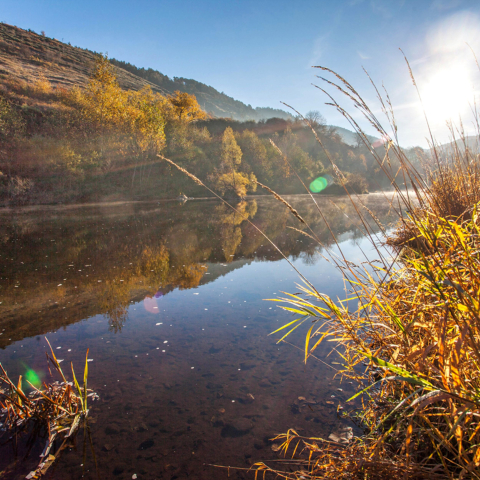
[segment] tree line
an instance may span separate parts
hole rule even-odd
[[[194,95],[178,91],[171,95],[161,95],[147,87],[137,91],[125,91],[118,85],[113,66],[106,57],[99,55],[86,88],[54,88],[45,78],[39,78],[34,84],[5,82],[0,93],[0,200],[19,203],[41,203],[140,197],[161,198],[177,196],[181,193],[191,196],[206,196],[206,192],[156,157],[160,152],[189,170],[223,195],[242,198],[256,190],[257,180],[281,193],[305,193],[295,173],[307,184],[322,175],[331,175],[336,183],[327,189],[327,193],[342,193],[344,184],[359,193],[385,185],[388,181],[365,146],[358,145],[354,147],[344,144],[335,130],[326,126],[322,116],[315,111],[306,115],[326,149],[321,147],[302,120],[273,118],[267,120],[242,122],[226,118],[212,118],[201,109]]]

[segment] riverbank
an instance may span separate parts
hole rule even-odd
[[[287,479],[302,478],[316,480],[327,477],[343,479],[364,478],[379,480],[389,477],[415,479],[480,479],[480,383],[478,372],[480,361],[480,156],[468,150],[457,150],[444,159],[435,151],[435,160],[425,163],[424,175],[420,175],[409,162],[398,145],[392,142],[386,154],[401,158],[403,175],[412,179],[412,188],[406,193],[393,181],[396,192],[390,204],[397,217],[395,229],[389,230],[383,224],[381,238],[368,227],[367,219],[376,219],[360,202],[355,215],[371,245],[361,263],[352,262],[346,250],[338,243],[338,250],[328,256],[341,272],[346,283],[345,298],[339,300],[326,294],[308,279],[294,294],[278,299],[286,310],[296,314],[296,318],[274,332],[281,341],[302,324],[309,327],[305,340],[305,362],[315,362],[315,351],[327,343],[343,357],[337,365],[337,375],[346,384],[355,383],[357,390],[337,412],[363,429],[364,434],[310,438],[294,428],[274,439],[281,454],[295,456],[296,472],[289,472],[265,461],[255,465],[259,472],[269,472]],[[386,160],[378,157],[379,166]]]

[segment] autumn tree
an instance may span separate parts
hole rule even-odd
[[[241,164],[242,156],[242,152],[236,141],[233,131],[231,127],[227,127],[224,132],[222,140],[222,153],[221,157],[223,169],[230,171],[233,175],[233,184],[235,189],[235,171],[237,166]]]
[[[134,143],[141,152],[153,155],[159,152],[165,145],[165,132],[167,104],[167,100],[159,94],[153,92],[150,87],[146,87],[141,90],[130,94],[128,104],[128,118],[130,123],[131,131],[134,137]]]
[[[125,118],[125,108],[128,98],[127,92],[123,91],[118,83],[113,65],[109,62],[107,57],[102,55],[97,55],[95,62],[94,70],[85,90],[74,89],[73,93],[81,108],[84,119],[98,128],[104,133],[108,127],[120,124]]]
[[[301,148],[298,135],[292,132],[291,128],[287,127],[282,136],[278,140],[278,145],[283,153],[288,159],[289,163],[296,173],[306,179],[310,177],[315,169],[315,166],[310,155]],[[290,171],[290,168],[286,168],[286,176],[290,176],[293,172]]]
[[[172,115],[177,121],[188,123],[197,120],[204,119],[207,117],[206,113],[202,110],[197,101],[195,95],[191,95],[185,92],[181,92],[177,90],[173,95],[169,97],[169,101],[172,107]]]
[[[263,183],[269,183],[272,178],[273,172],[272,168],[273,164],[269,160],[266,147],[264,143],[252,130],[245,130],[241,133],[237,133],[235,138],[243,154],[242,158],[245,171],[253,172]]]
[[[121,88],[117,80],[115,68],[108,60],[106,56],[99,55],[96,59],[92,75],[85,89],[74,88],[71,94],[71,98],[80,115],[81,129],[93,147],[92,140],[98,142],[100,153],[99,158],[102,169],[111,169],[113,159],[124,161],[129,158],[152,157],[166,145],[165,128],[171,105],[168,99],[146,87],[138,91],[126,91]]]
[[[315,110],[313,110],[306,113],[305,118],[310,124],[314,129],[318,129],[318,128],[326,125],[326,121],[319,111]]]
[[[237,170],[241,163],[242,157],[242,152],[235,139],[233,131],[231,127],[227,127],[224,132],[222,139],[221,156],[221,161],[219,169],[217,169],[213,177],[216,187],[222,195],[233,196],[239,198],[244,198],[248,190],[252,191],[256,191],[256,178],[254,174],[249,174]]]

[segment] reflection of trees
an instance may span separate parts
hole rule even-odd
[[[255,217],[258,207],[256,201],[243,201],[234,206],[236,211],[230,209],[227,205],[223,204],[218,205],[215,210],[216,216],[216,220],[220,225],[219,229],[221,246],[224,258],[227,263],[232,261],[243,237],[240,226],[246,219]]]
[[[137,276],[142,277],[149,278],[153,277],[158,285],[166,284],[168,276],[170,255],[166,247],[163,244],[159,246],[145,246],[141,255],[140,260],[135,269]],[[154,275],[151,275],[153,271]]]
[[[318,258],[318,253],[315,251],[307,251],[302,255],[302,259],[305,265],[311,265],[313,266],[316,262]]]
[[[287,226],[302,227],[285,207],[274,200],[264,198],[259,209],[256,201],[244,201],[236,205],[237,213],[222,204],[189,202],[181,207],[171,204],[149,210],[121,212],[107,217],[103,213],[84,217],[75,214],[74,218],[56,216],[37,225],[20,218],[20,226],[16,225],[14,217],[0,224],[3,260],[0,264],[0,279],[3,319],[40,329],[38,317],[42,316],[42,324],[51,329],[97,314],[105,314],[113,331],[119,332],[126,321],[130,302],[134,299],[155,295],[159,288],[164,295],[177,288],[185,289],[198,287],[207,271],[206,263],[230,262],[239,257],[270,261],[280,260],[281,256],[255,228],[245,220],[246,216],[264,232],[287,256],[303,258],[306,263],[313,264],[320,247],[316,242]],[[355,211],[349,202],[340,197],[334,199],[335,205],[328,199],[322,199],[321,209],[337,237],[359,238],[361,232],[356,228]],[[330,232],[309,200],[293,199],[293,205],[310,225],[322,243],[328,246],[333,242]],[[394,218],[387,203],[367,205],[385,223]],[[77,294],[84,297],[81,302],[71,301]],[[19,228],[26,224],[30,225],[28,229]]]
[[[130,300],[130,286],[125,284],[115,279],[104,282],[93,292],[97,299],[100,310],[109,321],[109,329],[114,331],[116,333],[120,332],[128,317],[128,307]]]
[[[226,262],[231,262],[233,259],[238,246],[241,242],[242,238],[242,233],[240,227],[236,226],[229,225],[222,228],[221,240],[221,244],[225,259]]]

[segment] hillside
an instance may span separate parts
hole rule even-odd
[[[85,86],[92,71],[96,52],[72,46],[36,33],[18,28],[4,23],[0,23],[0,81],[13,83],[24,82],[31,83],[43,77],[53,85],[68,88],[74,85]],[[112,59],[119,84],[123,89],[138,90],[149,85],[153,91],[166,95],[178,90],[195,95],[201,107],[215,116],[233,118],[239,120],[260,120],[274,117],[291,118],[289,114],[281,110],[268,108],[254,108],[217,91],[214,88],[194,80],[174,77],[173,80],[157,71],[150,69],[140,69],[128,63]]]
[[[69,88],[75,85],[85,86],[93,68],[96,53],[88,50],[81,49],[41,35],[2,23],[0,23],[0,81],[5,82],[17,83],[22,81],[32,83],[42,77],[46,79],[54,86]],[[117,68],[117,78],[122,88],[126,89],[139,90],[148,84],[156,91],[160,93],[168,93],[157,86],[128,72]]]
[[[307,186],[323,175],[329,184],[315,193],[342,194],[345,187],[359,193],[389,185],[389,179],[378,168],[370,149],[363,145],[349,144],[355,134],[339,127],[318,126],[317,133],[321,140],[321,145],[301,120],[296,118],[275,118],[283,113],[272,109],[254,109],[196,81],[169,77],[150,69],[146,70],[24,30],[0,23],[0,203],[5,205],[157,198],[175,198],[182,194],[192,197],[205,196],[205,189],[157,158],[159,153],[179,164],[223,195],[232,191],[239,199],[256,191],[257,180],[284,195],[305,192],[294,171]],[[336,181],[338,171],[342,172],[343,187]],[[204,109],[219,116],[208,117]]]
[[[291,119],[291,115],[283,110],[266,107],[260,107],[254,108],[217,91],[212,87],[195,80],[178,77],[171,79],[167,76],[155,70],[151,69],[138,68],[129,63],[113,59],[109,59],[114,65],[150,82],[165,91],[172,93],[177,90],[195,95],[201,107],[207,112],[217,117],[228,117],[239,121],[254,120],[258,121],[276,117],[276,118]]]
[[[334,126],[330,126],[330,128],[334,129],[340,136],[343,142],[351,146],[355,146],[357,143],[357,134],[350,130],[340,127]],[[370,135],[365,135],[372,144],[380,138]]]
[[[466,146],[470,151],[477,153],[479,150],[479,139],[477,135],[470,135],[463,138],[459,138],[453,141],[437,146],[437,151],[444,155],[451,155],[457,150],[464,154]]]

